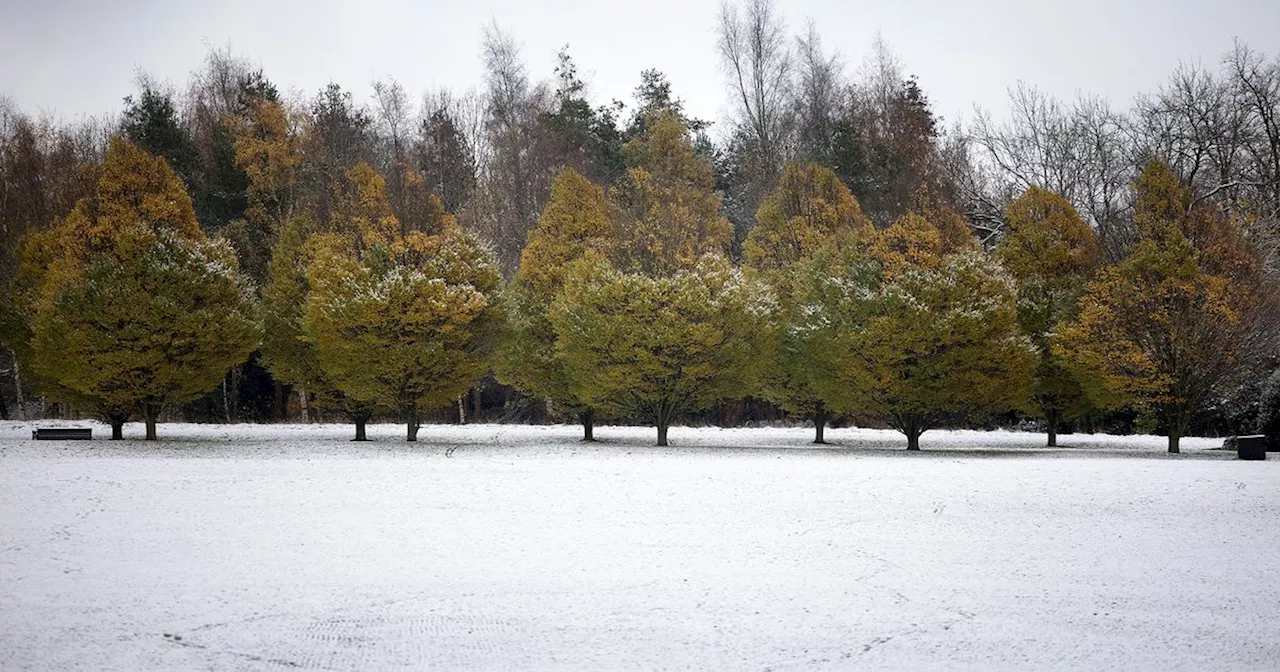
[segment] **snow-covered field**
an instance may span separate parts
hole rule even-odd
[[[1042,451],[1040,434],[928,432],[922,454],[906,454],[898,434],[865,430],[829,430],[830,449],[810,449],[810,429],[673,429],[671,449],[652,448],[652,428],[597,428],[602,445],[580,445],[577,427],[424,426],[418,445],[402,442],[402,426],[371,427],[372,444],[353,444],[346,426],[160,426],[161,442],[32,442],[28,424],[0,422],[0,669],[58,670],[687,669],[691,670],[998,669],[1280,670],[1280,460],[1242,462],[1216,448],[1220,440],[1185,440],[1183,456],[1166,456],[1161,437],[1063,436],[1064,450]]]

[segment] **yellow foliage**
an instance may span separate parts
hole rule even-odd
[[[816,164],[788,164],[776,189],[763,201],[756,214],[756,224],[745,242],[744,257],[747,265],[760,270],[775,270],[812,255],[825,246],[839,248],[854,244],[872,231],[872,226],[853,195],[832,170]]]

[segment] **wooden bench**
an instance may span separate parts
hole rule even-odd
[[[92,428],[38,428],[33,431],[33,440],[92,440]]]

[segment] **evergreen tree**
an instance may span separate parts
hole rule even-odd
[[[762,362],[772,349],[767,339],[774,329],[770,323],[774,307],[769,289],[748,279],[722,259],[708,255],[690,269],[663,276],[621,272],[597,255],[591,254],[571,265],[564,289],[551,304],[550,318],[556,337],[556,346],[579,395],[590,408],[617,407],[652,418],[657,428],[657,446],[667,446],[668,428],[679,412],[703,409],[720,400],[745,396],[758,388]]]
[[[1006,268],[1018,281],[1018,324],[1036,349],[1037,361],[1032,381],[1031,399],[1034,409],[1045,420],[1048,446],[1056,446],[1058,423],[1080,416],[1089,408],[1088,398],[1078,377],[1053,349],[1059,326],[1075,317],[1080,294],[1100,264],[1102,252],[1093,230],[1078,216],[1071,204],[1057,194],[1033,186],[1008,205],[1006,212],[1007,231],[996,252]]]
[[[591,251],[607,253],[611,236],[610,207],[603,190],[572,169],[566,169],[553,184],[551,197],[535,229],[531,231],[517,275],[508,290],[509,320],[495,362],[498,379],[527,393],[550,402],[552,406],[576,414],[584,426],[584,440],[593,440],[593,425],[600,409],[589,406],[575,388],[575,383],[556,347],[556,336],[548,315],[551,303],[563,287],[567,265]]]
[[[745,244],[745,266],[759,272],[772,287],[780,302],[777,366],[768,377],[764,395],[793,414],[811,418],[815,425],[815,443],[823,443],[823,431],[831,412],[820,394],[821,381],[828,373],[838,328],[851,326],[839,319],[847,314],[847,296],[831,287],[836,277],[873,286],[874,277],[866,275],[870,265],[857,263],[855,250],[874,232],[855,199],[832,171],[822,166],[788,164],[776,190],[764,201],[756,215],[757,222]],[[852,277],[844,274],[853,269]]]
[[[315,360],[325,379],[357,413],[357,440],[363,440],[363,422],[369,414],[381,411],[400,412],[406,420],[408,441],[416,441],[422,412],[457,398],[485,373],[502,315],[498,299],[500,278],[487,249],[447,217],[438,232],[426,233],[416,227],[404,234],[385,197],[385,182],[364,163],[347,171],[346,188],[339,197],[334,231],[314,237],[307,272],[308,291],[303,312],[303,330],[314,346]]]
[[[119,426],[131,412],[140,412],[146,423],[146,439],[155,440],[158,415],[166,407],[194,399],[216,386],[228,368],[247,359],[259,337],[251,287],[239,277],[233,251],[225,242],[209,242],[196,223],[195,212],[180,179],[163,161],[118,137],[112,141],[102,165],[95,195],[81,201],[68,217],[31,239],[24,258],[25,285],[34,289],[31,347],[32,370],[52,396],[92,407],[113,424],[113,438],[119,438]]]

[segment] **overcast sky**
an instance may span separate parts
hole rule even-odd
[[[469,88],[481,84],[481,27],[492,20],[517,37],[533,78],[551,77],[558,49],[567,44],[598,103],[617,97],[629,103],[641,69],[657,68],[666,73],[693,115],[717,121],[725,118],[727,98],[714,47],[718,0],[633,0],[623,3],[564,0],[464,0],[460,2],[428,0],[222,0],[215,2],[136,0],[97,2],[0,0],[0,91],[28,112],[48,112],[70,121],[87,114],[118,113],[139,68],[181,87],[211,45],[229,48],[259,64],[281,89],[310,95],[332,80],[365,99],[375,78],[396,77],[416,99],[427,87]],[[1236,37],[1274,57],[1280,50],[1280,0],[1076,0],[1050,3],[1031,0],[778,0],[791,32],[799,32],[808,20],[816,22],[826,47],[841,53],[852,71],[861,63],[878,31],[949,122],[971,116],[975,104],[1002,114],[1009,87],[1022,80],[1065,98],[1082,91],[1100,94],[1124,107],[1136,93],[1155,89],[1181,61],[1214,65]]]

